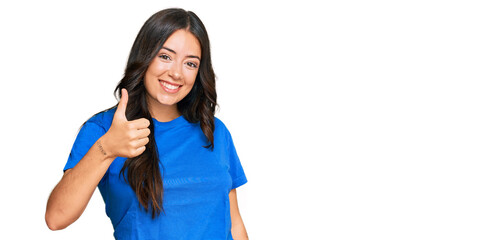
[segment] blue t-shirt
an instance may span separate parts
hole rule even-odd
[[[116,239],[186,239],[225,240],[232,239],[229,199],[228,195],[231,190],[245,184],[247,180],[233,143],[231,135],[221,120],[215,117],[214,149],[203,148],[209,144],[198,123],[191,123],[181,116],[169,122],[160,122],[153,118],[154,132],[160,160],[160,167],[164,189],[163,202],[164,212],[154,219],[151,218],[151,212],[146,212],[139,203],[133,190],[120,173],[126,158],[119,157],[114,160],[101,180],[98,187],[106,205],[106,213],[109,217],[114,227],[114,235]],[[64,170],[73,168],[101,136],[107,132],[111,125],[116,108],[94,115],[83,125],[74,143],[68,160]]]

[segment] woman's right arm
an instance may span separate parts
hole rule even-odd
[[[66,228],[80,217],[88,203],[94,191],[110,165],[114,159],[112,155],[104,155],[100,149],[100,144],[103,150],[107,148],[103,146],[104,142],[104,135],[94,144],[74,168],[66,170],[62,178],[52,192],[48,200],[45,218],[48,226],[51,230],[58,230]]]
[[[150,123],[147,119],[143,118],[131,121],[128,121],[125,114],[128,98],[127,90],[122,89],[122,97],[117,107],[111,126],[108,131],[95,142],[88,151],[73,168],[66,170],[62,178],[53,190],[48,200],[45,218],[48,227],[52,230],[57,230],[64,229],[78,219],[85,209],[94,191],[110,165],[117,156],[132,158],[139,155],[146,149],[145,145],[148,144],[150,131],[148,127]]]

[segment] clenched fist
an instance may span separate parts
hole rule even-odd
[[[147,119],[143,118],[137,119],[129,122],[126,117],[126,110],[128,99],[128,94],[126,89],[122,89],[122,95],[117,107],[110,129],[105,134],[102,139],[103,146],[102,151],[110,157],[125,157],[130,158],[135,157],[144,152],[146,148],[145,146],[149,141],[148,137],[150,133],[150,129],[147,127],[151,124]]]

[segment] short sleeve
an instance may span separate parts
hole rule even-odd
[[[239,158],[236,151],[230,132],[226,129],[227,143],[227,151],[229,158],[229,172],[231,176],[232,180],[232,185],[231,189],[234,189],[247,183],[247,179],[243,169]]]
[[[63,171],[65,171],[68,169],[73,168],[84,156],[94,144],[101,136],[105,134],[104,128],[95,120],[92,118],[86,122],[81,128],[77,136],[70,153],[69,157]]]

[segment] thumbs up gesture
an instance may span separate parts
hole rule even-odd
[[[112,157],[125,157],[130,158],[135,157],[144,152],[146,148],[145,146],[149,141],[148,137],[150,133],[150,129],[147,127],[151,124],[146,118],[142,118],[131,121],[128,121],[126,117],[126,110],[128,99],[128,94],[126,89],[122,89],[122,95],[117,107],[110,129],[104,134],[106,144],[105,151]]]

